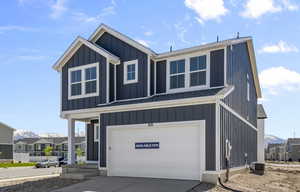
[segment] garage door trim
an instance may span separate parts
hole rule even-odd
[[[170,122],[143,124],[133,124],[121,125],[107,126],[106,138],[106,155],[107,175],[111,177],[110,168],[110,159],[111,159],[110,155],[109,150],[111,139],[111,134],[112,130],[119,129],[136,129],[147,128],[149,127],[154,128],[159,127],[157,128],[165,127],[169,127],[189,125],[195,125],[199,127],[200,129],[200,136],[199,140],[200,150],[200,171],[199,169],[200,180],[202,179],[202,175],[205,171],[206,159],[205,132],[206,125],[205,124],[205,120],[198,120],[194,121],[186,121]]]

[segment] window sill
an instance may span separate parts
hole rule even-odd
[[[69,95],[68,100],[71,100],[83,98],[92,97],[99,96],[99,94],[97,93],[90,93],[92,94],[78,95],[74,96],[70,96]]]
[[[192,91],[205,90],[209,89],[211,88],[207,85],[202,85],[204,86],[195,86],[187,88],[186,87],[182,88],[176,88],[167,90],[167,93],[173,93],[188,92]]]
[[[124,85],[129,84],[138,83],[138,81],[136,80],[130,80],[128,81],[124,81],[123,85],[124,83]]]

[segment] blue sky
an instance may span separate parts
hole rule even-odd
[[[263,89],[263,102],[269,117],[266,123],[266,134],[272,134],[284,138],[291,137],[295,128],[296,136],[300,137],[299,114],[300,103],[298,99],[300,91],[300,57],[299,53],[300,45],[300,3],[295,0],[190,0],[153,0],[149,1],[133,0],[91,0],[87,1],[71,0],[13,0],[1,2],[0,11],[0,104],[0,121],[5,122],[15,128],[33,131],[37,133],[54,132],[67,134],[67,121],[59,119],[59,76],[51,67],[58,58],[78,35],[88,38],[100,23],[104,23],[148,46],[157,52],[166,52],[172,44],[173,50],[216,41],[217,34],[221,40],[234,37],[238,31],[241,36],[253,36],[258,68]]]

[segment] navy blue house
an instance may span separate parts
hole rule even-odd
[[[157,53],[123,34],[102,23],[88,40],[81,37],[77,38],[55,64],[53,68],[59,72],[61,80],[61,118],[68,119],[69,147],[69,163],[74,164],[74,149],[75,121],[81,121],[86,123],[87,153],[87,162],[97,164],[100,171],[110,176],[124,176],[187,179],[208,180],[225,169],[225,155],[230,153],[230,167],[239,168],[255,161],[263,161],[263,145],[260,140],[263,135],[263,118],[259,117],[257,99],[261,97],[261,91],[258,77],[252,37],[244,37],[231,39],[164,53]]]

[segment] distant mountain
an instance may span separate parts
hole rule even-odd
[[[42,133],[44,134],[40,134],[39,137],[50,137],[48,138],[55,137],[66,137],[64,135],[56,133]]]
[[[20,129],[15,131],[14,132],[14,140],[16,140],[26,138],[32,138],[49,137],[65,137],[64,135],[56,133],[49,133],[37,134],[31,131],[21,130]]]
[[[265,143],[265,149],[268,145],[269,144],[280,143],[284,143],[285,141],[285,140],[276,136],[272,135],[265,135],[264,141]]]
[[[14,140],[16,140],[26,138],[37,138],[41,137],[37,134],[31,131],[21,130],[18,130],[14,131]]]

